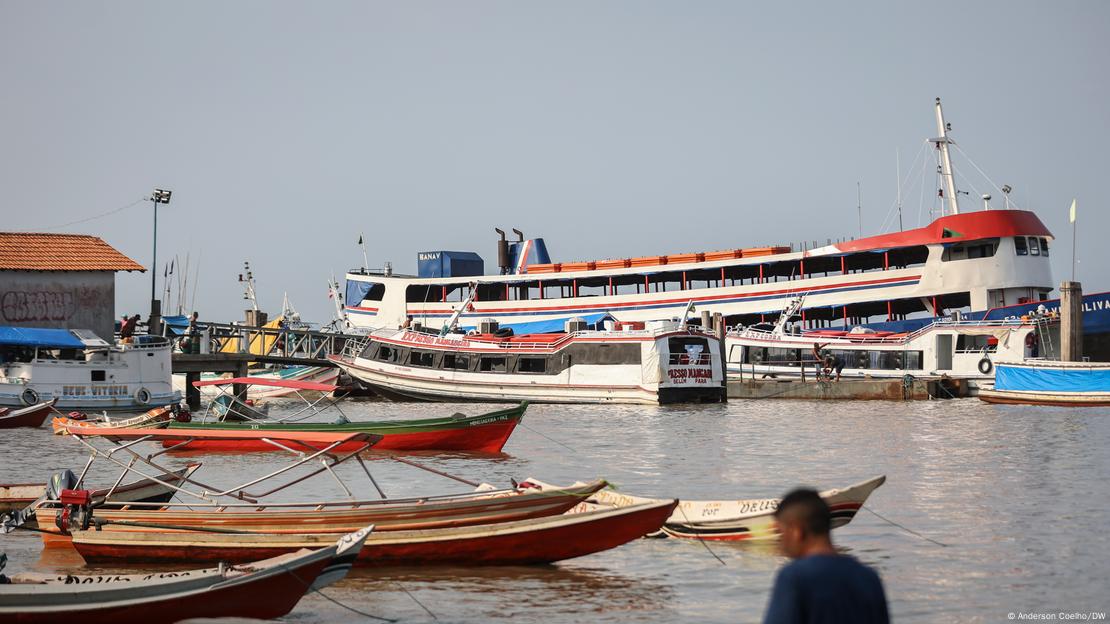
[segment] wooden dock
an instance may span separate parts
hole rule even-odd
[[[260,327],[229,324],[205,323],[202,342],[196,352],[172,354],[172,370],[174,374],[184,373],[186,377],[186,400],[191,409],[200,409],[200,392],[192,385],[204,373],[229,373],[237,377],[248,377],[248,367],[253,363],[330,367],[334,366],[327,356],[342,353],[349,343],[362,340],[362,336],[311,330]],[[233,386],[234,395],[245,398],[247,388],[240,383]]]

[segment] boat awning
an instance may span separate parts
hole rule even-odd
[[[502,328],[511,328],[515,334],[520,335],[529,334],[560,333],[564,331],[566,322],[574,318],[580,318],[592,327],[608,319],[614,319],[608,312],[592,314],[579,315],[536,321],[516,323],[503,323],[498,326]],[[477,326],[465,326],[461,329],[472,330]]]
[[[184,335],[189,326],[189,317],[185,315],[174,315],[170,316],[163,316],[162,320],[166,327],[168,333],[175,335]],[[203,330],[205,325],[199,324],[197,326],[198,330]]]
[[[86,347],[85,342],[78,338],[68,330],[64,329],[44,328],[28,328],[5,326],[0,326],[0,345],[29,347],[52,348],[75,348],[80,349]]]
[[[285,388],[311,391],[330,392],[340,389],[337,385],[298,380],[286,380],[256,377],[238,377],[230,378],[197,381],[192,384],[196,387],[209,386],[224,386],[237,384]]]

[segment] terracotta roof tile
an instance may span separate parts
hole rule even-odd
[[[0,232],[0,270],[69,271],[145,271],[144,267],[117,250],[98,237],[87,235],[40,233]]]

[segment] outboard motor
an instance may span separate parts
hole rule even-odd
[[[65,535],[73,528],[87,529],[91,519],[91,491],[74,489],[78,484],[78,480],[72,471],[68,469],[54,474],[47,483],[45,498],[49,500],[58,500],[61,504],[61,509],[55,517],[55,524]]]

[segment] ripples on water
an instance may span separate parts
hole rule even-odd
[[[1110,605],[1104,589],[1110,573],[1110,544],[1105,529],[1110,510],[1110,475],[1106,450],[1110,444],[1110,410],[989,406],[975,400],[911,403],[770,401],[674,407],[533,406],[501,456],[419,454],[418,461],[455,474],[500,485],[529,476],[560,484],[602,475],[627,492],[658,497],[727,498],[779,496],[792,486],[840,487],[880,473],[889,477],[868,502],[877,512],[948,545],[942,548],[910,535],[863,511],[834,537],[838,545],[881,571],[894,615],[898,621],[1000,621],[1011,611],[1106,611]],[[357,570],[326,594],[369,613],[410,621],[431,621],[409,593],[445,622],[670,622],[677,621],[742,622],[760,620],[774,573],[784,560],[767,546],[710,543],[722,566],[695,540],[641,540],[611,551],[546,567]],[[55,469],[80,469],[86,456],[77,442],[52,435],[46,429],[3,431],[0,482],[44,481]],[[226,486],[279,464],[277,454],[180,456],[166,460],[175,467],[196,459],[205,463],[197,478]],[[370,467],[390,496],[462,491],[460,484],[379,458]],[[344,412],[353,419],[414,418],[484,410],[484,405],[344,403]],[[66,552],[41,554],[37,537],[26,533],[2,538],[11,569],[68,569],[81,563]],[[286,620],[304,623],[358,619],[320,596],[308,596]],[[335,483],[322,479],[296,492],[296,498],[318,500],[340,495]],[[344,471],[367,497],[373,490],[351,468]],[[118,473],[100,464],[99,482],[110,482]]]

